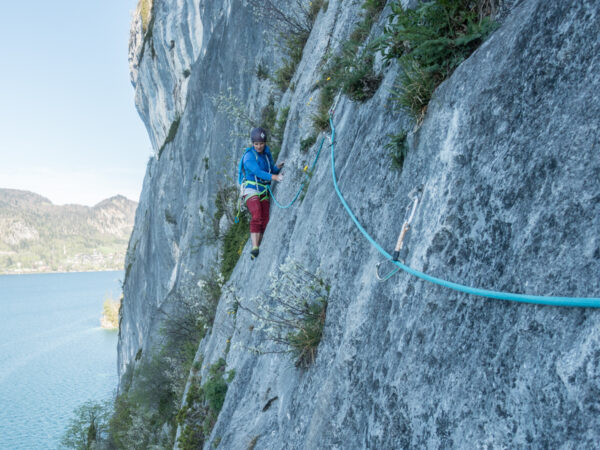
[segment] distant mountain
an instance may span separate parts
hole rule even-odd
[[[46,198],[32,192],[8,189],[0,189],[0,273],[10,273],[123,269],[125,254],[133,225],[137,203],[122,196],[116,196],[105,200],[92,207],[71,204],[62,206],[55,205]]]

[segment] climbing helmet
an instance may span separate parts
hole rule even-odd
[[[262,128],[258,127],[260,128],[256,128],[252,129],[251,134],[251,142],[266,142],[267,140],[267,135],[266,131]]]

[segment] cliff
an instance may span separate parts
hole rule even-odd
[[[600,312],[594,309],[544,306],[489,299],[458,293],[399,272],[383,284],[375,279],[375,264],[383,259],[352,223],[333,189],[327,140],[303,199],[288,209],[273,208],[258,260],[250,261],[248,242],[223,290],[213,322],[200,344],[186,392],[199,378],[210,380],[210,366],[224,357],[227,371],[235,370],[205,448],[394,448],[421,447],[594,447],[600,436],[600,360],[598,356]],[[405,242],[406,265],[440,278],[482,288],[539,295],[600,297],[600,156],[596,125],[600,110],[600,53],[598,1],[505,1],[498,13],[500,27],[436,89],[419,126],[411,116],[392,107],[401,67],[376,56],[373,67],[382,77],[373,96],[360,103],[342,94],[333,119],[336,128],[335,163],[341,191],[367,231],[384,247],[392,250],[409,204],[408,193],[422,185],[421,199]],[[127,257],[119,343],[120,380],[158,345],[165,312],[174,311],[181,296],[220,267],[224,246],[210,233],[230,227],[218,207],[217,194],[233,184],[248,130],[235,121],[235,107],[256,119],[272,103],[283,124],[280,159],[286,161],[286,178],[274,188],[280,201],[291,199],[303,180],[302,168],[310,162],[326,132],[305,152],[300,144],[317,131],[312,118],[317,115],[324,60],[342,46],[361,18],[363,2],[332,0],[319,11],[288,88],[279,94],[273,80],[259,74],[263,63],[271,75],[286,62],[271,22],[257,19],[247,1],[160,1],[154,3],[150,38],[139,19],[134,22],[130,54],[137,106],[158,155],[149,163]],[[276,276],[288,257],[330,285],[324,330],[314,363],[302,370],[287,354],[269,353],[252,311],[272,295],[270,272]],[[386,146],[392,133],[408,132],[406,157],[401,171],[393,170]],[[382,34],[392,5],[388,4],[369,31],[370,41]],[[228,109],[214,99],[220,95],[234,100]],[[262,355],[248,350],[263,345]]]

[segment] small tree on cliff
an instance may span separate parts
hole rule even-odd
[[[99,403],[88,401],[75,410],[74,415],[69,424],[61,441],[61,445],[67,448],[87,450],[105,448],[108,438],[107,434],[109,417],[111,412],[111,407],[109,402]]]

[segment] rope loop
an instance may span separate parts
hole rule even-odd
[[[299,197],[305,185],[309,181],[310,177],[306,172],[307,167],[305,167],[304,174],[304,180],[301,185],[291,202],[286,205],[282,205],[276,198],[269,184],[267,187],[270,195],[274,202],[278,207],[282,209],[286,209],[292,206],[296,201]],[[323,138],[318,151],[309,170],[311,174],[315,167],[318,160],[326,138]]]

